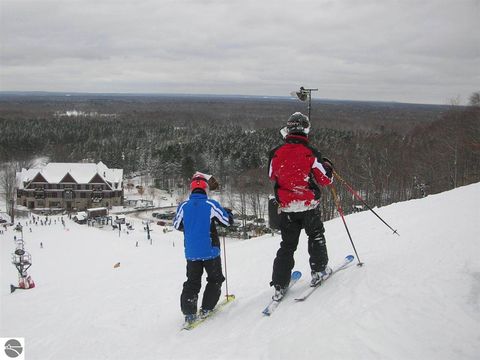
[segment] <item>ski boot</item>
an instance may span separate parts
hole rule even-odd
[[[315,287],[319,285],[320,283],[328,278],[332,272],[332,269],[328,266],[326,266],[324,270],[319,272],[311,271],[312,279],[310,285],[311,287]]]
[[[188,314],[186,315],[185,316],[185,323],[187,324],[191,324],[196,321],[197,317],[197,315],[195,314]]]
[[[284,296],[287,290],[287,287],[283,288],[278,285],[275,285],[275,292],[273,296],[272,295],[272,300],[276,301],[280,301]]]
[[[204,319],[209,316],[212,312],[212,310],[200,309],[199,316],[199,318]]]

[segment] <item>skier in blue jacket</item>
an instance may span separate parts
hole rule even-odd
[[[204,268],[207,274],[207,284],[203,296],[200,312],[200,316],[204,316],[214,309],[220,297],[222,284],[225,279],[223,275],[220,254],[220,244],[215,222],[225,226],[233,225],[233,216],[216,201],[207,197],[208,181],[208,175],[197,172],[193,177],[191,183],[191,193],[188,200],[179,205],[174,220],[174,228],[184,232],[184,246],[187,263],[186,270],[187,280],[183,285],[183,290],[181,296],[181,310],[185,317],[186,322],[193,322],[197,316],[197,305],[198,297],[201,287],[201,280]]]

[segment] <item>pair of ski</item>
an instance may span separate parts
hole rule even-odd
[[[235,300],[235,295],[227,295],[227,297],[221,302],[206,316],[199,317],[194,321],[189,323],[187,322],[182,326],[181,330],[192,330],[204,322],[217,313],[221,311],[229,304]],[[332,272],[329,277],[329,278],[337,272],[346,268],[354,260],[354,256],[348,255],[343,262],[333,267]],[[305,301],[326,279],[314,287],[309,287],[299,296],[294,300],[298,302]],[[263,311],[263,315],[269,316],[273,313],[285,296],[280,300],[276,301],[272,299],[268,306]],[[294,271],[291,275],[291,280],[288,288],[287,293],[296,282],[301,278],[302,274],[300,271]]]
[[[185,322],[182,327],[181,330],[192,330],[217,313],[223,310],[225,306],[229,304],[235,300],[235,295],[227,295],[225,299],[222,302],[218,303],[216,307],[210,312],[207,315],[203,316],[197,316],[197,318],[192,322]]]
[[[306,300],[314,291],[320,287],[322,283],[332,276],[337,272],[346,268],[354,259],[354,255],[349,255],[345,257],[343,262],[337,265],[332,268],[332,272],[328,278],[318,283],[316,286],[307,288],[304,292],[294,299],[297,302],[301,302]],[[301,277],[302,273],[299,271],[294,271],[291,275],[291,279],[289,285],[285,294],[280,300],[271,300],[267,306],[262,312],[265,316],[269,316],[273,313],[280,303],[285,297],[289,291]]]

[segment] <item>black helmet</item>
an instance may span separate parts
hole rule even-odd
[[[289,134],[291,134],[308,135],[310,128],[310,122],[307,116],[299,112],[296,112],[290,116],[287,122],[286,129],[288,133]]]

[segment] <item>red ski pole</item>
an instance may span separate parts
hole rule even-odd
[[[336,193],[334,185],[330,185],[332,194],[337,208],[337,210],[341,217],[345,228],[352,246],[356,256],[357,260],[358,261],[357,266],[363,266],[364,263],[360,261],[357,251],[354,244],[344,216],[343,210],[340,204],[338,197]]]
[[[381,218],[366,202],[346,181],[334,170],[333,172],[335,177],[344,185],[349,192],[350,192],[360,201],[378,218],[389,228],[393,231],[393,233],[398,235],[399,236],[401,235],[400,234]]]

